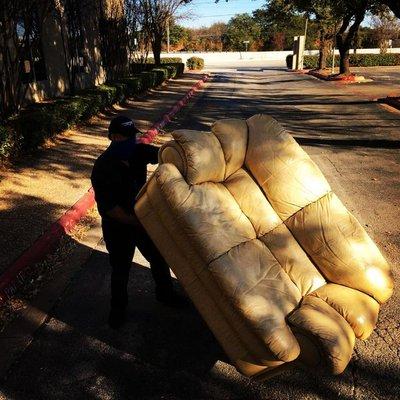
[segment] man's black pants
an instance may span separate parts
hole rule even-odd
[[[145,258],[149,261],[153,278],[156,286],[156,290],[169,292],[172,288],[172,280],[170,274],[169,268],[165,261],[139,222],[134,226],[107,220],[102,220],[103,235],[106,246],[109,253],[109,260],[112,268],[111,281],[111,308],[125,308],[128,301],[128,295],[127,290],[129,274],[136,245]]]

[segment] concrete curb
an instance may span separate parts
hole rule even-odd
[[[308,74],[322,80],[338,83],[343,84],[361,83],[372,82],[372,80],[368,79],[363,76],[359,75],[340,76],[333,74],[335,75],[325,75],[312,70],[311,69],[308,73]]]
[[[399,110],[400,110],[400,97],[389,97],[391,96],[377,100],[380,102],[388,105]]]
[[[0,305],[8,299],[16,292],[18,288],[24,281],[24,276],[27,269],[42,260],[55,249],[63,235],[71,231],[79,221],[95,203],[94,193],[91,187],[80,200],[76,202],[64,215],[51,225],[49,229],[33,243],[31,247],[24,251],[18,259],[14,261],[0,277]],[[150,143],[154,140],[158,133],[158,129],[163,128],[189,101],[195,93],[208,80],[209,75],[205,74],[200,80],[196,82],[183,98],[176,103],[169,113],[163,115],[160,121],[157,122],[138,140],[143,143]]]

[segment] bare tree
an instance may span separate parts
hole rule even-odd
[[[145,15],[142,8],[141,0],[125,0],[125,15],[127,31],[128,58],[129,64],[134,63],[139,63],[143,64],[146,63],[151,45],[151,34],[145,27],[146,23],[145,19]]]
[[[128,27],[125,3],[128,3],[123,0],[114,0],[106,2],[100,2],[101,6],[100,15],[100,25],[101,51],[103,63],[108,80],[115,80],[128,74]]]
[[[397,18],[400,18],[400,1],[398,0],[380,0],[382,1],[377,1],[389,7],[394,14],[395,14]]]
[[[38,75],[46,75],[41,45],[41,37],[44,19],[48,15],[49,9],[49,0],[2,0],[0,3],[0,100],[1,108],[0,112],[1,118],[4,120],[19,111],[24,101],[29,82],[35,82],[39,77]]]
[[[373,22],[374,34],[377,40],[381,53],[383,54],[387,52],[389,46],[390,40],[394,40],[399,38],[400,34],[400,23],[398,19],[394,15],[389,12],[385,12],[379,16],[373,16]]]
[[[174,15],[176,15],[177,11],[181,6],[190,2],[192,0],[140,0],[140,4],[144,19],[143,20],[143,28],[148,32],[151,39],[151,45],[155,61],[158,66],[161,62],[160,54],[161,55],[163,37],[168,23]]]
[[[86,63],[85,54],[87,31],[94,28],[98,22],[96,19],[99,14],[99,9],[98,5],[102,3],[95,0],[54,0],[52,10],[55,19],[59,26],[64,57],[63,59],[65,68],[67,73],[68,84],[70,93],[75,93],[78,85],[78,79],[81,73],[85,71],[85,65]]]

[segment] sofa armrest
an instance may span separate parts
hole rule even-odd
[[[306,296],[303,300],[300,307],[288,316],[288,321],[292,327],[301,349],[299,361],[307,365],[315,368],[325,366],[332,374],[339,374],[343,372],[351,358],[355,340],[355,336],[353,330],[344,318],[328,304],[320,298],[313,296]]]
[[[357,338],[365,340],[369,337],[375,327],[378,317],[380,307],[378,302],[368,295],[357,290],[341,285],[330,283],[317,289],[309,295],[323,300],[339,313],[348,323],[352,328]]]

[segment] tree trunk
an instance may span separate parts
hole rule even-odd
[[[319,57],[318,66],[318,70],[324,70],[327,66],[327,58],[329,50],[329,41],[326,36],[326,32],[322,31],[320,36]]]
[[[351,73],[350,69],[349,54],[349,49],[343,48],[345,47],[341,47],[339,48],[340,58],[340,69],[339,73],[345,75],[350,75]]]
[[[350,75],[349,51],[359,30],[359,27],[364,18],[367,9],[368,3],[367,1],[364,1],[362,7],[360,7],[354,15],[349,14],[343,19],[342,24],[336,36],[337,42],[337,46],[339,50],[340,56],[340,74]],[[352,24],[350,25],[353,18],[354,19]]]
[[[156,34],[152,43],[152,47],[155,63],[158,66],[162,65],[161,64],[161,59],[162,39],[162,35],[160,35]]]

